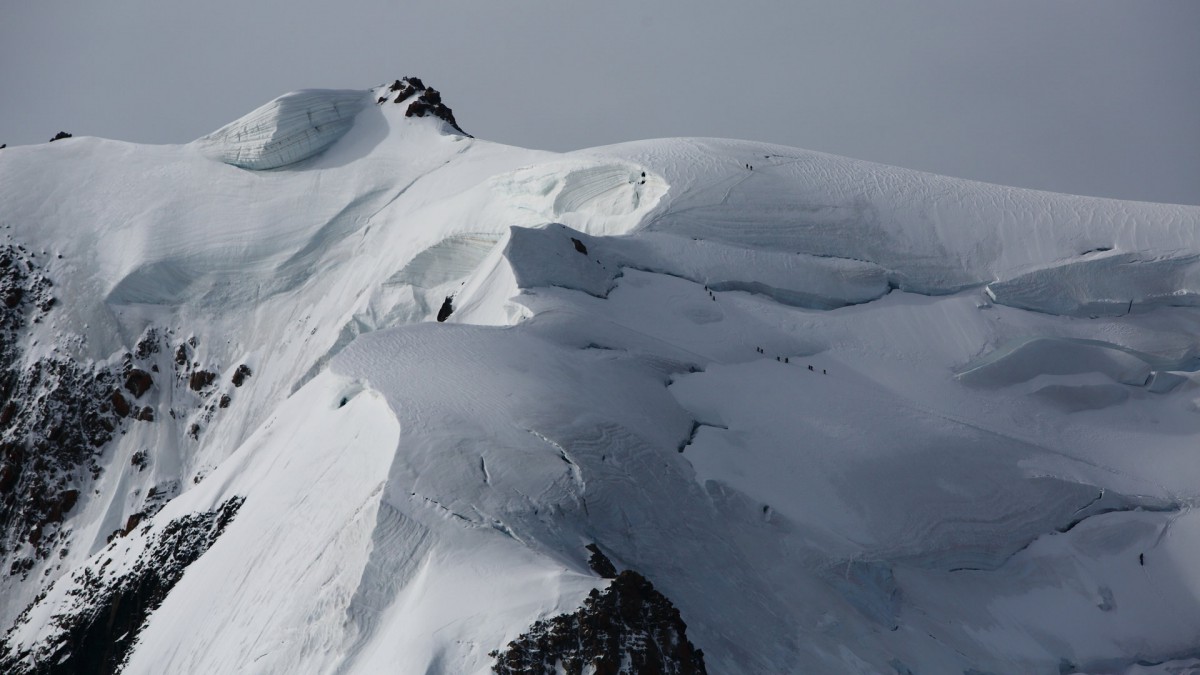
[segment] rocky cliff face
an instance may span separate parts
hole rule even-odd
[[[104,361],[85,361],[72,354],[85,338],[76,334],[57,332],[52,345],[30,358],[28,350],[39,345],[28,330],[63,304],[54,296],[52,279],[25,245],[11,244],[0,249],[0,421],[0,555],[6,575],[24,579],[37,564],[45,567],[44,576],[53,578],[62,568],[54,560],[66,557],[74,540],[70,520],[81,497],[91,490],[112,458],[111,446],[133,424],[153,424],[161,401],[181,399],[190,405],[168,407],[167,415],[196,439],[220,408],[229,406],[228,383],[215,383],[216,376],[191,358],[195,340],[173,346],[173,369],[167,364],[170,330],[149,327],[127,352]],[[108,539],[125,534],[180,492],[180,479],[167,479],[134,498],[132,510]],[[140,472],[152,461],[152,448],[134,452],[124,470]],[[238,384],[249,377],[250,369],[244,365],[233,374]],[[188,400],[170,393],[190,389],[193,394]]]
[[[5,639],[0,639],[0,671],[14,675],[110,675],[120,672],[129,652],[137,642],[139,632],[150,613],[160,605],[187,568],[210,548],[236,515],[244,500],[236,497],[223,503],[215,510],[174,519],[157,529],[144,527],[132,536],[133,541],[111,542],[94,561],[58,580],[49,590],[68,602],[53,607],[53,632],[30,649],[9,643],[8,638],[28,621],[31,614],[44,611],[45,592],[21,614]],[[136,557],[118,558],[118,549],[136,549]]]
[[[81,364],[65,356],[26,357],[28,326],[43,320],[56,304],[51,280],[37,262],[36,255],[21,244],[10,243],[0,248],[0,455],[0,556],[7,564],[4,574],[25,575],[36,562],[64,552],[70,541],[69,525],[64,530],[64,520],[102,469],[98,461],[105,446],[120,429],[130,411],[122,395],[119,373],[108,367]]]

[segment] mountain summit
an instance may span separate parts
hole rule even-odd
[[[465,135],[439,93],[412,76],[368,90],[305,90],[284,95],[191,144],[148,146],[82,137],[0,152],[0,671],[8,673],[361,673],[1170,672],[1198,667],[1200,521],[1189,512],[1199,492],[1200,207],[1114,201],[982,184],[764,143],[675,137],[555,154],[500,145]]]
[[[353,126],[356,118],[375,96],[378,106],[386,103],[403,104],[404,117],[433,117],[441,120],[457,133],[464,134],[455,121],[452,111],[443,103],[437,90],[425,87],[420,78],[410,77],[364,92],[357,90],[304,90],[283,95],[239,119],[196,141],[203,155],[237,167],[255,170],[277,169],[293,165],[318,155],[339,141]]]

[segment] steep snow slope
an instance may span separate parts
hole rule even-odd
[[[1195,518],[1199,308],[1195,307],[1200,209],[1049,194],[945,178],[779,146],[710,139],[664,139],[558,154],[500,146],[463,135],[437,92],[411,77],[365,92],[311,90],[287,95],[189,145],[149,147],[85,138],[0,151],[0,224],[14,247],[6,284],[23,292],[8,308],[3,463],[5,579],[0,584],[0,617],[9,626],[0,663],[16,672],[57,672],[85,661],[98,672],[407,672],[489,672],[508,644],[531,645],[537,621],[574,611],[594,589],[607,589],[586,545],[651,581],[687,623],[613,628],[615,638],[527,662],[656,663],[673,672],[868,672],[1132,672],[1199,659]],[[44,460],[70,416],[36,417],[42,391],[95,420],[89,448]],[[130,632],[105,634],[102,612],[115,612]],[[183,537],[201,542],[173,560],[163,548]],[[693,641],[703,659],[658,643]],[[27,299],[50,291],[59,302],[39,310]]]

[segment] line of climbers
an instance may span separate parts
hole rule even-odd
[[[786,363],[784,364],[790,363],[789,357],[783,356],[776,356],[775,359],[777,362]],[[756,347],[756,352],[765,356],[765,350],[761,347]],[[814,365],[808,364],[807,369],[815,373]],[[827,376],[827,369],[822,369],[822,374]]]

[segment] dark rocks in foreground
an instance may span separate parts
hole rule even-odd
[[[0,642],[0,672],[16,675],[109,675],[120,672],[149,614],[161,604],[187,568],[210,548],[235,516],[245,499],[232,497],[213,511],[192,514],[173,520],[152,537],[130,572],[117,576],[105,572],[111,559],[100,564],[90,563],[57,583],[71,583],[75,587],[67,594],[73,598],[71,607],[55,617],[56,632],[31,652],[16,652],[6,640]],[[140,519],[131,518],[129,531],[138,526]],[[16,620],[19,626],[24,619],[28,609]]]
[[[572,675],[588,672],[598,675],[693,675],[707,674],[702,651],[694,647],[686,638],[686,627],[677,609],[640,574],[627,570],[618,575],[605,591],[593,590],[578,611],[534,623],[527,632],[511,642],[504,651],[491,652],[496,661],[492,670],[501,675],[563,672]]]
[[[62,523],[74,508],[84,487],[99,474],[102,449],[123,422],[119,410],[132,411],[122,395],[117,401],[120,373],[111,368],[86,366],[52,354],[26,364],[23,346],[29,325],[39,323],[55,305],[50,278],[36,262],[34,253],[18,243],[0,244],[0,448],[0,558],[7,564],[0,574],[26,575],[38,559],[45,559],[66,543]]]

